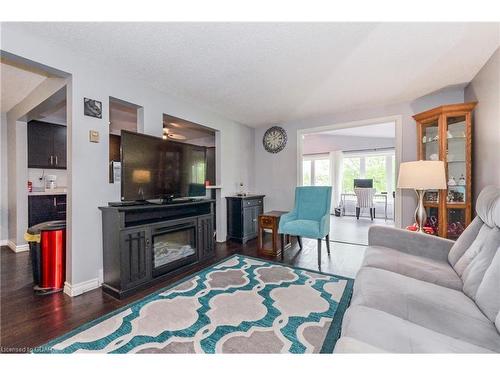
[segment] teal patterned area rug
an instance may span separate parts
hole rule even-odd
[[[288,266],[241,255],[234,255],[179,282],[87,324],[34,350],[39,353],[73,353],[77,352],[106,353],[307,353],[332,352],[339,335],[342,319],[351,298],[353,279]]]

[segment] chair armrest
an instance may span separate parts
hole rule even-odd
[[[453,241],[434,236],[406,230],[383,226],[374,225],[369,228],[368,241],[368,246],[381,246],[395,249],[408,254],[430,258],[436,260],[448,262],[448,254],[455,241]]]
[[[279,223],[279,226],[278,233],[282,233],[282,227],[287,223],[291,221],[293,221],[297,219],[297,214],[295,209],[288,213],[281,215]]]
[[[329,234],[330,228],[330,214],[328,213],[321,218],[320,223],[320,230],[321,238],[322,238]]]

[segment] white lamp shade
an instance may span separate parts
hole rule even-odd
[[[432,189],[446,189],[447,187],[445,172],[445,166],[443,161],[424,161],[416,161],[401,163],[400,165],[398,182],[397,187],[404,189],[408,188],[409,189],[423,190]]]

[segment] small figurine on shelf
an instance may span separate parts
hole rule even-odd
[[[459,179],[458,184],[460,186],[464,186],[466,185],[466,181],[464,176],[463,173]]]
[[[450,177],[447,184],[449,185],[447,186],[455,186],[457,185],[456,181],[454,177]]]
[[[448,230],[447,230],[449,238],[450,237],[459,237],[461,234],[465,229],[462,223],[458,221],[457,222],[453,222],[449,224],[448,225]]]
[[[239,193],[238,191],[237,196],[245,196],[247,195],[244,189],[244,184],[245,183],[241,182],[239,184]]]
[[[432,235],[435,233],[433,228],[428,226],[424,226],[423,229],[426,234],[428,234]],[[406,227],[406,230],[413,231],[415,232],[418,231],[418,225],[417,223],[413,223],[415,224]]]

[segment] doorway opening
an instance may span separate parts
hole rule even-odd
[[[204,188],[200,190],[204,197],[215,200],[215,215],[214,220],[216,224],[214,233],[214,237],[220,242],[226,241],[221,236],[217,237],[217,233],[222,233],[222,224],[220,218],[222,217],[221,206],[222,197],[219,171],[217,167],[220,163],[220,132],[209,127],[186,120],[172,115],[163,114],[163,132],[162,136],[164,140],[169,141],[185,143],[201,147],[205,150],[205,158],[204,163],[196,163],[191,166],[192,180],[201,183]]]
[[[374,119],[309,129],[298,130],[298,147],[297,164],[298,186],[332,186],[331,224],[330,233],[330,241],[366,245],[368,240],[368,228],[373,224],[399,226],[401,211],[400,197],[396,189],[396,178],[399,165],[401,149],[401,117],[396,116],[387,118]]]

